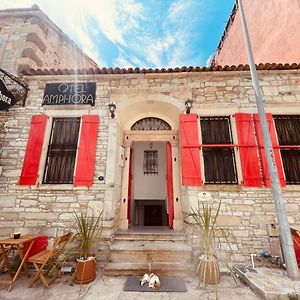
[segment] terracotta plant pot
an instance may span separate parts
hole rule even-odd
[[[216,258],[214,257],[207,258],[206,256],[202,255],[199,259],[199,276],[200,282],[210,284],[217,284],[220,280],[220,271],[218,262]]]
[[[86,260],[77,259],[77,266],[75,274],[74,282],[78,284],[86,284],[92,281],[96,278],[96,261],[94,258],[90,258]]]

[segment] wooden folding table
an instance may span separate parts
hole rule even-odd
[[[29,275],[27,267],[26,260],[31,249],[34,244],[35,240],[38,236],[39,235],[24,235],[17,239],[12,238],[8,238],[1,240],[0,241],[0,249],[4,260],[3,267],[7,267],[9,274],[12,279],[8,280],[0,279],[0,284],[5,284],[9,285],[8,291],[10,291],[11,290],[13,285],[18,278],[19,275],[22,269],[23,268],[25,272]],[[8,256],[9,254],[12,250],[17,250],[19,256],[21,260],[21,262],[15,274],[13,273],[11,265],[9,262]],[[23,246],[25,242],[30,242],[29,246],[25,254],[23,254]]]

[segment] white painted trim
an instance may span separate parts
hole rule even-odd
[[[237,175],[238,185],[242,185],[243,179],[243,177],[241,163],[239,148],[235,147],[234,148],[235,162]],[[232,114],[231,116],[230,114],[230,118],[231,132],[232,136],[233,144],[238,144],[238,137],[237,132],[236,121]]]
[[[205,179],[205,171],[204,164],[203,149],[201,146],[199,150],[200,160],[200,169],[201,175],[202,185],[204,185]],[[198,133],[198,141],[199,145],[202,144],[202,135],[200,123],[200,119],[201,115],[198,115],[197,121]]]
[[[51,131],[53,119],[52,117],[48,116],[46,125],[44,137],[40,159],[38,171],[38,175],[37,182],[38,185],[42,184],[44,173],[47,156],[48,151],[48,147],[51,136]]]
[[[73,174],[73,186],[74,184],[74,177],[76,172],[77,166],[78,154],[79,146],[81,138],[82,124],[82,118],[80,115],[80,125],[79,129],[77,142],[76,153],[75,161],[74,165]]]

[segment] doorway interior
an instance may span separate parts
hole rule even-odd
[[[166,169],[167,165],[166,150],[167,142],[132,142],[131,171],[130,181],[131,187],[131,201],[130,214],[131,218],[130,223],[133,226],[168,226],[168,206]]]

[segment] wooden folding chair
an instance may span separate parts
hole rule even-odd
[[[8,256],[10,252],[11,251],[15,249],[13,246],[7,247],[3,246],[2,250],[1,248],[0,251],[0,271],[6,267],[7,265],[6,259],[8,259]],[[4,253],[1,252],[4,251]]]
[[[40,278],[46,288],[49,288],[49,285],[55,280],[60,277],[60,269],[56,261],[64,249],[66,245],[72,236],[72,232],[70,232],[58,238],[55,242],[52,248],[48,250],[45,250],[29,258],[28,262],[33,264],[36,270],[37,271],[35,275],[32,279],[29,286],[30,287]],[[50,273],[54,273],[51,277]]]

